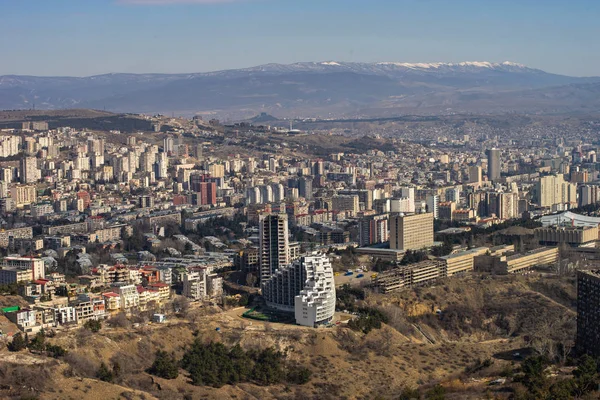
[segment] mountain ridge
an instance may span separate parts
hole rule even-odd
[[[334,116],[390,114],[391,110],[410,113],[485,112],[570,112],[599,106],[586,88],[573,88],[568,85],[585,85],[600,82],[600,77],[572,77],[550,73],[513,62],[468,61],[456,63],[354,62],[322,61],[287,64],[272,63],[247,68],[197,73],[163,74],[112,73],[85,77],[47,77],[12,75],[0,76],[0,109],[40,109],[81,108],[104,109],[117,112],[166,113],[174,112],[191,115],[201,112],[228,118],[246,118],[261,112],[275,112],[279,115]],[[546,98],[544,91],[548,91],[550,97]],[[589,90],[596,91],[596,85]]]

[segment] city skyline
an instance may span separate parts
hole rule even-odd
[[[9,34],[0,39],[0,50],[6,56],[0,74],[59,76],[87,76],[106,73],[174,73],[201,72],[248,67],[270,63],[291,63],[305,61],[379,62],[384,61],[411,62],[512,61],[554,73],[576,76],[600,76],[599,57],[592,50],[599,32],[593,17],[600,7],[597,3],[586,1],[569,4],[557,1],[545,2],[543,8],[537,4],[508,1],[498,5],[461,1],[451,3],[435,0],[424,2],[357,1],[345,2],[333,0],[326,3],[311,1],[299,3],[271,0],[222,1],[206,0],[122,0],[107,2],[77,2],[69,0],[58,3],[35,2],[36,6],[14,3],[4,7],[5,27]]]

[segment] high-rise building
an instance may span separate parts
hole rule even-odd
[[[36,202],[36,191],[35,186],[25,185],[18,185],[11,188],[11,197],[17,207],[21,207]]]
[[[511,193],[498,193],[498,205],[497,214],[498,218],[503,219],[511,219],[519,217],[518,200],[519,200],[518,195],[519,194],[510,192]]]
[[[385,214],[383,215],[375,215],[361,218],[359,222],[359,245],[362,246],[385,242],[389,239],[389,230],[388,225],[389,219],[389,215]]]
[[[323,160],[317,160],[314,162],[313,169],[313,174],[316,176],[320,176],[324,175],[324,165]]]
[[[433,217],[433,213],[423,213],[407,215],[401,214],[390,216],[390,248],[398,250],[416,250],[432,246],[434,241]]]
[[[501,175],[500,153],[500,149],[493,148],[486,151],[488,162],[488,179],[492,181],[496,181],[500,179]]]
[[[21,159],[20,163],[21,183],[34,183],[38,181],[41,177],[41,172],[37,166],[37,159],[34,157],[25,157]]]
[[[159,179],[163,179],[167,177],[168,175],[168,161],[167,154],[163,152],[158,154],[158,157],[156,165],[157,166],[156,173],[156,177]]]
[[[600,202],[600,186],[596,185],[583,185],[578,187],[578,203],[579,207]]]
[[[313,182],[311,178],[302,176],[298,180],[298,188],[299,196],[304,198],[308,201],[312,200],[312,184]]]
[[[534,189],[538,204],[542,207],[551,207],[557,204],[570,204],[575,205],[577,202],[577,185],[564,181],[564,175],[560,174],[558,175],[551,175],[540,177]]]
[[[334,211],[351,211],[353,216],[360,211],[359,200],[359,195],[337,195],[332,198],[332,207]]]
[[[174,151],[174,141],[173,137],[169,136],[163,140],[163,152],[167,154],[172,154]]]
[[[583,271],[581,270],[577,272],[577,322],[576,349],[578,354],[589,354],[595,358],[600,357],[600,270],[595,270]]]
[[[445,221],[452,221],[454,212],[456,209],[456,203],[453,201],[448,201],[446,202],[442,202],[438,204],[438,211],[439,215],[438,216],[440,220]]]
[[[283,185],[278,183],[275,183],[271,184],[273,199],[274,202],[280,202],[284,200],[285,198],[285,190]]]
[[[287,214],[267,214],[260,216],[259,221],[260,272],[260,277],[261,281],[268,279],[277,269],[282,268],[290,262],[289,252],[288,223]]]
[[[426,203],[427,211],[428,213],[432,213],[434,218],[437,219],[439,218],[439,196],[437,195],[428,195],[426,198]]]
[[[333,317],[335,310],[335,287],[333,269],[328,257],[322,254],[315,253],[296,260],[292,263],[279,269],[268,279],[261,283],[263,296],[268,306],[286,312],[294,312],[296,321],[300,325],[315,327],[329,322]]]
[[[208,172],[211,177],[217,178],[221,178],[225,176],[225,169],[223,164],[210,164],[208,167]]]

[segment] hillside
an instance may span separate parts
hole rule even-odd
[[[136,328],[110,327],[106,324],[96,335],[79,327],[49,340],[70,350],[66,357],[56,360],[32,354],[0,352],[0,359],[5,366],[12,365],[14,374],[0,374],[0,395],[4,398],[20,398],[24,393],[39,394],[41,399],[89,399],[96,390],[101,390],[108,396],[172,399],[195,398],[236,399],[349,399],[396,398],[404,388],[420,388],[424,392],[439,382],[447,390],[447,399],[477,399],[489,393],[506,399],[511,387],[497,387],[491,391],[487,383],[508,368],[517,368],[510,355],[527,347],[536,345],[537,333],[554,330],[556,342],[573,338],[574,313],[571,306],[574,294],[573,279],[567,278],[507,277],[500,280],[475,278],[453,279],[444,284],[388,296],[368,295],[364,304],[380,307],[390,316],[388,324],[365,335],[343,326],[316,330],[309,328],[247,320],[239,317],[246,310],[239,308],[223,312],[200,308],[190,311],[185,319],[173,319],[167,325],[143,324]],[[288,361],[308,368],[313,372],[309,383],[260,386],[250,383],[240,383],[217,388],[191,385],[183,372],[174,381],[150,376],[145,370],[152,364],[156,350],[164,350],[180,357],[196,336],[204,343],[217,341],[229,346],[240,344],[243,349],[259,349],[272,346],[287,353]],[[121,371],[112,384],[98,381],[95,374],[101,361],[109,365],[118,361]],[[14,379],[29,374],[47,378],[33,380],[26,384],[17,384]],[[471,379],[476,360],[487,360],[484,368],[477,368],[477,380]],[[549,320],[561,320],[561,325],[547,326]],[[41,362],[36,368],[22,365]],[[439,308],[443,314],[440,318],[434,311]]]

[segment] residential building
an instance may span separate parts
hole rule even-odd
[[[289,253],[288,220],[287,214],[268,214],[266,215],[261,215],[259,219],[259,237],[260,259],[260,281],[268,279],[277,269],[284,267],[289,264],[290,260]]]
[[[412,214],[408,215],[400,214],[390,216],[390,248],[398,250],[417,250],[432,246],[434,242],[433,221],[433,213],[423,213],[419,214]]]
[[[335,309],[335,287],[332,268],[328,257],[317,252],[307,256],[303,256],[287,266],[279,269],[270,277],[262,283],[262,294],[268,306],[281,311],[295,313],[296,323],[307,326],[314,326],[328,322],[332,319]]]

